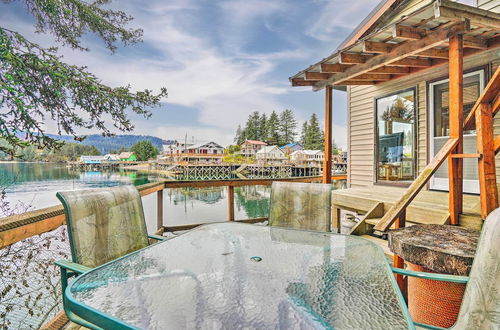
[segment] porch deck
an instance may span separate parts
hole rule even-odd
[[[365,214],[379,203],[383,203],[383,213],[386,213],[393,204],[401,198],[407,188],[403,187],[399,187],[378,185],[363,187],[357,187],[339,190],[335,190],[332,194],[332,205],[334,208],[354,211],[361,214]],[[448,192],[424,190],[423,189],[411,203],[407,209],[407,221],[411,223],[428,224],[445,224],[449,222],[450,216],[448,206]],[[479,195],[463,194],[463,212],[460,216],[460,225],[471,229],[480,230],[482,224]],[[375,216],[371,217],[365,221],[370,225],[374,225],[378,222],[379,218]]]

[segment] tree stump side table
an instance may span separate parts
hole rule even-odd
[[[408,270],[467,276],[470,272],[480,233],[476,231],[456,226],[442,225],[416,225],[389,231],[389,246],[392,252],[398,255],[406,261]],[[451,327],[456,321],[465,289],[465,284],[431,280],[408,277],[408,306],[412,319],[417,322],[424,323],[446,328]]]

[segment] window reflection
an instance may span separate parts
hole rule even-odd
[[[404,181],[413,180],[414,176],[415,122],[414,118],[415,108],[415,90],[409,90],[378,99],[376,104],[377,108],[377,142],[378,148],[377,173],[378,181]]]

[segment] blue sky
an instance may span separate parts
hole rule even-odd
[[[307,87],[291,87],[287,78],[331,53],[359,22],[375,7],[379,0],[358,0],[354,1],[336,0],[170,0],[131,1],[122,0],[113,2],[109,6],[123,10],[136,18],[130,26],[144,28],[144,43],[122,47],[112,56],[100,40],[91,35],[84,36],[84,45],[90,48],[90,52],[81,52],[59,47],[65,62],[86,66],[106,83],[115,86],[129,84],[136,89],[167,87],[169,95],[149,120],[131,114],[136,127],[134,134],[148,134],[167,139],[188,137],[199,142],[210,140],[226,145],[232,142],[237,124],[244,123],[249,113],[256,111],[269,113],[273,110],[293,109],[300,124],[315,112],[322,120],[324,108],[324,92],[313,92]],[[0,5],[0,20],[2,26],[18,31],[34,41],[46,46],[57,45],[51,36],[34,33],[33,18],[26,13],[23,1]],[[334,92],[334,140],[342,147],[346,148],[346,107],[345,92]],[[49,122],[45,122],[47,131],[54,133],[56,128]]]

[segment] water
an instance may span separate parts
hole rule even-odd
[[[63,164],[43,163],[0,163],[0,185],[8,184],[6,191],[6,200],[13,205],[21,203],[36,209],[57,205],[59,202],[55,195],[57,191],[100,188],[127,184],[140,185],[157,181],[163,179],[157,175],[122,170],[109,172],[72,170]],[[209,187],[207,188],[185,188],[165,189],[164,194],[164,224],[168,226],[223,221],[227,219],[227,187]],[[270,188],[263,186],[248,186],[235,189],[235,219],[241,219],[263,217],[268,216]],[[156,228],[156,200],[155,193],[142,198],[149,232],[154,232]]]
[[[53,317],[61,308],[61,295],[59,270],[53,263],[58,259],[70,259],[65,225],[53,231],[18,242],[5,250],[0,248],[0,327],[17,329],[38,328]],[[22,205],[16,210],[21,211],[25,209],[24,205],[29,205],[31,210],[60,204],[55,195],[57,191],[98,188],[129,184],[140,185],[157,181],[161,179],[158,175],[119,170],[110,172],[88,171],[76,171],[63,164],[35,163],[0,163],[0,188],[6,187],[6,199],[14,209],[16,205]],[[163,224],[169,226],[223,221],[227,220],[227,187],[208,187],[206,188],[180,188],[164,190],[164,215]],[[235,188],[235,219],[267,217],[269,213],[270,186],[246,186]],[[157,228],[156,213],[156,193],[143,197],[143,204],[149,233],[155,232]],[[340,180],[335,186],[341,187],[344,183]],[[25,260],[27,263],[19,263],[15,260]]]

